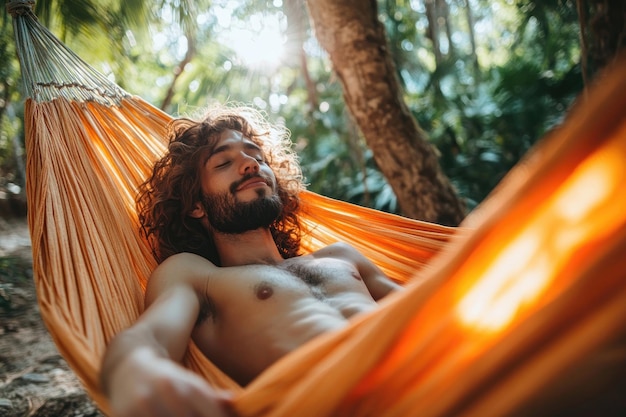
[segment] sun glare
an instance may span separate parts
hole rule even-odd
[[[606,237],[619,232],[623,219],[623,201],[615,197],[623,195],[623,185],[626,178],[626,168],[624,164],[625,145],[622,139],[626,128],[613,139],[582,162],[557,191],[543,201],[543,206],[524,228],[524,232],[503,248],[487,270],[480,274],[476,282],[459,301],[458,311],[461,322],[476,329],[496,331],[508,325],[523,308],[538,299],[563,269],[563,265],[570,265],[575,256],[580,256],[581,249],[592,244],[600,244]]]
[[[231,27],[223,32],[224,41],[226,45],[233,49],[237,57],[243,65],[256,70],[266,70],[270,71],[276,69],[281,63],[283,58],[285,41],[280,29],[280,22],[276,17],[268,16],[264,16],[262,21],[260,19],[253,19],[249,26],[242,28]]]

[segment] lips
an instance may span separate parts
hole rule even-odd
[[[236,191],[240,191],[248,188],[252,188],[264,185],[269,187],[268,181],[265,179],[261,177],[253,177],[253,178],[246,180],[242,183],[236,188]]]

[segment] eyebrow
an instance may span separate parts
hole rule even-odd
[[[214,156],[220,153],[225,152],[233,148],[233,144],[225,144],[220,146],[219,146],[212,151],[207,157],[207,161],[211,159]],[[243,144],[244,150],[250,150],[257,151],[263,153],[262,149],[257,145],[253,142],[245,141]]]

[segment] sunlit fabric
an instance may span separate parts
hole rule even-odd
[[[607,76],[593,93],[573,111],[565,124],[542,141],[508,176],[460,228],[449,228],[370,210],[306,192],[304,221],[309,230],[303,245],[309,252],[336,241],[350,242],[407,289],[383,300],[380,310],[357,318],[347,329],[321,336],[278,362],[243,389],[216,368],[191,345],[186,363],[214,386],[236,390],[235,408],[244,416],[510,416],[539,406],[552,386],[593,353],[612,346],[624,337],[626,318],[626,79],[619,70]],[[155,262],[146,243],[139,237],[134,204],[135,187],[147,176],[155,159],[163,152],[169,116],[108,81],[71,53],[25,11],[13,19],[28,99],[25,110],[30,234],[33,246],[33,266],[42,316],[60,351],[104,412],[108,409],[97,383],[100,360],[109,339],[136,319],[143,309],[143,289]]]

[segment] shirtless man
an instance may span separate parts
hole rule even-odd
[[[221,109],[209,114],[200,122],[180,118],[175,124],[168,153],[155,166],[152,177],[142,186],[138,202],[142,227],[160,263],[150,278],[146,294],[146,310],[132,327],[120,333],[108,347],[102,367],[101,380],[115,416],[219,416],[228,414],[228,393],[216,392],[201,378],[179,365],[191,337],[202,352],[224,372],[242,385],[247,384],[277,360],[320,334],[342,328],[354,315],[375,309],[377,300],[400,287],[387,278],[379,269],[349,245],[338,243],[308,255],[299,255],[301,228],[297,215],[299,208],[298,193],[302,190],[301,175],[295,156],[286,148],[287,133],[268,125],[249,109]]]

